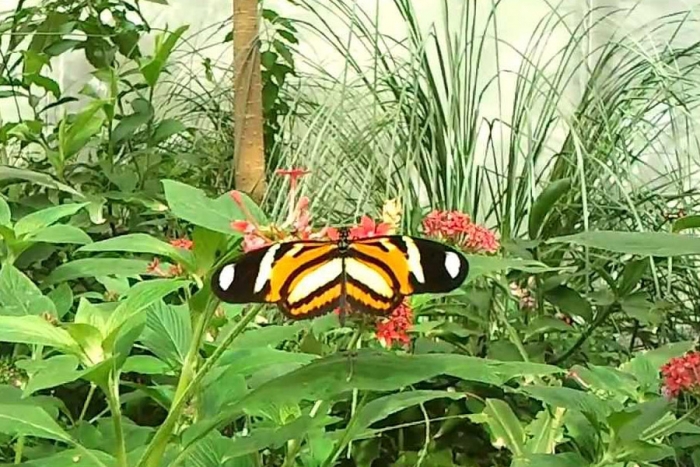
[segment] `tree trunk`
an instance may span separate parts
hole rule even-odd
[[[258,0],[233,0],[234,91],[234,147],[235,189],[248,193],[257,203],[261,201],[265,191],[265,166],[263,133],[261,69],[258,36],[259,29],[258,18]]]

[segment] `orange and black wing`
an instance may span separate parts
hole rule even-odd
[[[223,301],[230,303],[277,303],[284,314],[291,319],[307,319],[324,314],[338,307],[341,301],[342,289],[342,262],[335,242],[299,241],[274,244],[245,254],[236,261],[222,266],[212,275],[212,289],[215,295]]]
[[[407,295],[427,293],[446,293],[459,287],[467,277],[469,270],[469,265],[464,255],[454,248],[439,242],[406,236],[385,236],[352,241],[345,262],[345,268],[347,284],[347,298],[351,308],[369,313],[382,315],[390,313]]]

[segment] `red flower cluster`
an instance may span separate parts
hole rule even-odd
[[[494,233],[483,226],[473,223],[469,215],[456,211],[446,211],[434,210],[427,215],[423,220],[422,225],[425,233],[429,236],[435,237],[444,241],[450,242],[463,249],[474,253],[481,252],[495,253],[500,247],[499,241],[496,238]]]
[[[381,345],[387,348],[391,348],[394,342],[397,341],[407,347],[410,343],[410,339],[407,332],[413,324],[413,313],[408,303],[404,300],[392,313],[388,318],[381,319],[376,325],[376,336]]]
[[[666,396],[670,398],[676,397],[682,391],[697,391],[700,387],[700,352],[694,351],[683,356],[673,358],[661,368],[662,375],[664,380],[663,385],[663,390]]]
[[[186,238],[182,238],[178,239],[174,239],[170,240],[170,244],[175,247],[187,250],[192,250],[194,243],[193,241]]]

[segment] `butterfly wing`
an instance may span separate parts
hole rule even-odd
[[[277,243],[245,254],[236,261],[223,265],[212,276],[212,289],[215,295],[223,301],[230,303],[277,303],[284,314],[291,319],[301,319],[314,317],[329,312],[338,306],[342,292],[341,282],[342,272],[342,262],[338,254],[337,244],[331,242],[309,241]]]
[[[446,293],[459,287],[467,277],[469,270],[468,262],[462,253],[452,247],[436,241],[405,236],[383,236],[352,241],[350,245],[347,266],[348,284],[357,283],[358,289],[371,289],[372,298],[380,302],[379,297],[386,303],[398,304],[405,296],[426,293]],[[364,303],[371,303],[359,292],[355,298]],[[363,268],[358,267],[353,271],[353,263],[362,264]],[[349,297],[353,296],[349,288]],[[373,273],[366,273],[371,269]]]

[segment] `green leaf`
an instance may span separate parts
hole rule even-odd
[[[137,315],[169,294],[191,284],[191,281],[172,279],[155,279],[141,282],[132,287],[126,297],[117,307],[111,315],[107,324],[107,327],[110,333],[114,332]]]
[[[129,234],[111,238],[84,246],[77,250],[80,252],[94,252],[117,251],[141,253],[149,253],[155,255],[160,255],[168,257],[182,263],[189,264],[193,262],[190,254],[185,250],[177,248],[148,234],[138,233],[134,234]]]
[[[16,436],[28,436],[72,443],[71,437],[41,408],[37,406],[33,406],[12,404],[4,404],[0,403],[0,433]]]
[[[180,27],[170,34],[166,32],[156,37],[155,56],[141,65],[140,70],[146,82],[150,87],[154,87],[158,80],[164,68],[169,57],[177,42],[182,35],[189,27],[188,25]]]
[[[16,180],[20,180],[32,183],[41,186],[62,191],[73,195],[80,198],[85,198],[82,194],[73,188],[57,181],[47,174],[26,169],[12,167],[4,166],[0,168],[0,181]]]
[[[21,464],[22,467],[105,467],[117,465],[115,459],[104,452],[99,450],[69,449],[58,452],[52,455],[33,460],[26,461]]]
[[[641,323],[647,325],[656,325],[661,324],[664,320],[664,316],[658,310],[654,303],[648,300],[647,293],[645,292],[639,292],[625,297],[620,300],[621,310],[630,317],[636,319]]]
[[[142,126],[147,124],[152,117],[152,113],[142,112],[144,113],[133,113],[122,118],[113,130],[111,136],[111,144],[117,144],[132,137],[137,130]]]
[[[571,331],[573,328],[563,320],[549,316],[538,316],[531,321],[528,325],[525,332],[525,340],[527,340],[534,336],[542,333],[546,333],[554,331],[559,331],[564,332]]]
[[[46,312],[56,316],[57,314],[54,303],[47,297],[43,295],[36,285],[27,277],[10,263],[6,263],[0,272],[0,302],[3,306],[0,310],[0,314],[13,316],[32,315],[41,315]]]
[[[113,258],[90,258],[72,261],[61,265],[50,273],[50,274],[44,281],[43,285],[48,286],[57,283],[71,280],[79,278],[111,275],[129,277],[147,274],[149,262],[144,260]]]
[[[49,56],[57,56],[75,48],[77,46],[83,43],[83,41],[72,39],[59,39],[43,50]]]
[[[493,445],[498,448],[505,446],[512,452],[514,456],[520,456],[524,451],[525,437],[525,433],[520,422],[508,404],[501,400],[497,399],[486,399],[485,403],[485,407],[482,413],[471,416],[471,420],[478,423],[484,423],[488,425],[491,436],[491,440]]]
[[[700,228],[700,215],[689,215],[678,219],[674,222],[672,228],[672,232],[675,233],[683,231],[683,230]]]
[[[669,257],[700,254],[700,238],[688,235],[663,232],[629,232],[607,231],[590,231],[572,235],[550,239],[546,243],[565,243],[584,246],[625,254],[631,254],[643,256]]]
[[[187,127],[180,121],[176,119],[163,119],[157,126],[152,137],[152,143],[157,144],[166,140],[172,136],[187,130]]]
[[[528,221],[528,230],[530,238],[533,240],[539,238],[545,219],[557,201],[571,189],[571,181],[568,177],[563,179],[556,180],[551,183],[542,192],[535,201],[532,206]]]
[[[37,316],[0,316],[0,342],[19,343],[39,345],[54,347],[67,353],[77,353],[78,349],[76,343],[66,330],[56,327],[45,320]]]
[[[60,123],[59,140],[60,152],[63,161],[80,151],[88,142],[101,128],[107,117],[102,110],[104,103],[100,101],[94,101],[75,117],[72,123],[67,123],[65,119]]]
[[[564,429],[563,425],[565,412],[564,408],[553,411],[546,409],[540,411],[532,422],[527,426],[526,430],[531,437],[526,443],[525,448],[526,452],[534,454],[553,454],[557,445],[564,440]]]
[[[578,454],[574,453],[564,453],[562,454],[529,454],[524,457],[514,459],[511,467],[587,467],[591,464]],[[609,467],[615,467],[609,464]]]
[[[618,290],[618,295],[622,297],[626,296],[632,291],[642,278],[649,264],[649,259],[645,258],[638,260],[628,262],[625,266],[621,277],[619,281]]]
[[[0,197],[0,226],[12,227],[11,215],[11,211],[9,206],[4,198]]]
[[[187,306],[170,306],[161,301],[156,301],[148,310],[146,317],[146,326],[140,338],[142,344],[162,360],[168,363],[174,368],[180,368],[183,363],[191,342],[192,334],[191,320]]]
[[[47,208],[30,214],[18,220],[15,226],[15,233],[18,237],[29,234],[33,234],[55,223],[65,217],[73,215],[89,203],[76,203],[74,204],[66,204]]]
[[[67,284],[63,283],[51,291],[47,294],[48,298],[52,300],[56,308],[57,316],[59,319],[66,315],[71,308],[73,303],[73,293],[71,288]]]
[[[547,291],[544,295],[545,299],[557,307],[564,313],[568,315],[576,315],[581,317],[588,321],[592,320],[592,308],[589,302],[580,295],[576,290],[564,285],[561,285]]]
[[[77,370],[79,363],[78,357],[71,355],[58,355],[44,360],[24,360],[17,362],[17,366],[25,370],[29,376],[29,380],[23,392],[23,397],[26,397],[38,391],[62,385],[76,380],[82,376],[82,371]]]
[[[245,219],[244,215],[231,197],[227,194],[215,200],[210,199],[200,190],[180,182],[169,180],[163,180],[166,200],[173,215],[191,223],[211,230],[229,235],[241,235],[230,227],[231,221]]]
[[[431,400],[442,398],[447,398],[455,400],[462,398],[466,398],[466,394],[452,392],[433,390],[417,390],[397,393],[375,399],[360,408],[355,415],[355,422],[347,428],[344,439],[348,442],[356,438],[364,429],[368,428],[374,423],[384,419],[390,415],[412,406],[419,405]]]
[[[553,407],[559,407],[574,410],[593,415],[599,420],[604,420],[611,410],[610,405],[605,401],[589,393],[565,387],[528,386],[520,389],[520,391],[527,395]]]
[[[167,374],[171,372],[171,366],[165,362],[155,357],[147,355],[135,355],[127,357],[122,369],[123,372],[133,372],[142,374],[163,375]]]
[[[694,342],[690,341],[681,342],[668,344],[652,350],[639,352],[629,361],[620,365],[620,370],[635,376],[642,386],[642,389],[648,391],[655,391],[659,384],[659,368],[672,358],[680,356],[694,348]]]
[[[519,258],[506,258],[494,256],[474,255],[465,255],[469,263],[469,274],[466,282],[470,282],[481,276],[512,270],[517,270],[536,274],[551,271],[558,271],[560,268],[551,268],[540,262],[531,260],[526,260]]]
[[[34,233],[29,235],[26,239],[34,242],[42,242],[56,244],[77,244],[84,245],[92,243],[92,239],[81,229],[70,225],[53,225],[37,231]]]

